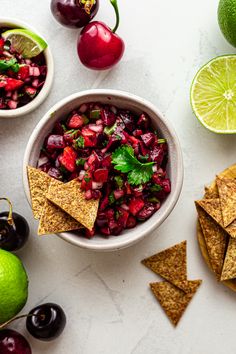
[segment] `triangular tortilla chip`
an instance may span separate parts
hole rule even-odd
[[[142,264],[149,268],[154,272],[186,292],[189,291],[187,280],[186,254],[186,241],[183,242],[161,252],[150,257],[146,259],[142,260]]]
[[[80,224],[68,214],[47,199],[45,197],[45,203],[40,220],[38,231],[38,235],[42,235],[59,233],[64,232],[80,229],[82,224]],[[50,185],[55,187],[59,186],[64,184],[58,180],[52,179]]]
[[[196,280],[194,281],[188,281],[191,292],[186,293],[181,290],[168,282],[151,283],[150,286],[153,293],[157,299],[167,315],[170,320],[175,327],[181,318],[189,303],[193,297],[196,292],[202,281],[200,280]]]
[[[27,169],[29,185],[31,198],[32,209],[33,213],[35,219],[40,219],[45,202],[45,197],[52,179],[49,175],[42,171],[38,169],[34,168],[30,166],[27,166]]]
[[[62,209],[73,218],[85,227],[90,230],[93,228],[97,215],[98,208],[99,204],[99,200],[85,200],[85,194],[80,188],[80,184],[77,179],[65,184],[58,186],[51,185],[49,189],[47,194],[47,198],[53,203]]]
[[[43,235],[54,234],[70,231],[77,230],[81,228],[81,224],[79,223],[68,214],[66,213],[60,208],[48,200],[46,199],[43,211],[41,216],[38,230],[38,234],[39,236]]]
[[[224,263],[221,277],[221,281],[227,280],[231,279],[236,278],[236,239],[230,238],[229,244],[227,250],[225,259]]]
[[[205,187],[205,192],[204,199],[212,199],[219,198],[219,195],[218,190],[216,185],[213,187]]]
[[[218,198],[216,199],[204,199],[197,201],[196,200],[196,204],[203,208],[206,212],[209,215],[228,233],[231,237],[236,238],[236,221],[235,221],[225,228],[223,223],[223,219],[221,209],[220,199]]]
[[[206,245],[210,260],[212,268],[216,275],[218,279],[220,279],[222,270],[227,243],[228,235],[201,207],[196,204],[196,208],[198,213],[200,225],[206,242]]]
[[[222,213],[224,226],[225,227],[229,226],[236,218],[236,180],[234,179],[223,178],[217,177],[216,181],[218,188]]]

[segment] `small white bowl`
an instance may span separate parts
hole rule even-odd
[[[176,134],[171,125],[163,116],[155,106],[147,101],[130,93],[114,90],[89,90],[74,94],[62,100],[55,105],[48,111],[35,128],[30,137],[25,153],[23,165],[23,181],[24,187],[28,201],[30,202],[30,194],[27,176],[26,167],[28,165],[35,167],[45,138],[52,129],[56,121],[60,120],[67,116],[69,112],[79,107],[81,104],[91,102],[100,102],[104,104],[109,104],[139,113],[145,112],[151,117],[153,125],[159,130],[160,136],[167,139],[169,148],[169,155],[168,172],[172,185],[172,191],[162,205],[159,211],[146,221],[137,225],[134,229],[126,230],[119,236],[111,236],[107,239],[97,235],[92,239],[87,239],[72,232],[57,234],[63,239],[77,246],[88,249],[99,251],[112,251],[121,249],[129,246],[141,240],[157,227],[161,225],[171,212],[175,205],[179,197],[182,188],[183,178],[183,164],[181,148]]]
[[[41,90],[37,96],[33,100],[27,104],[21,107],[16,109],[2,110],[0,108],[0,118],[15,118],[29,113],[34,110],[45,100],[49,93],[52,85],[54,74],[54,66],[53,57],[49,45],[44,52],[44,55],[46,60],[47,70],[47,74],[45,82]],[[23,28],[28,29],[33,32],[37,34],[41,37],[47,42],[34,28],[27,24],[23,22],[16,19],[8,18],[0,18],[0,27],[19,28]]]

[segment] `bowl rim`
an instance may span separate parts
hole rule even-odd
[[[78,98],[86,97],[95,95],[108,96],[114,96],[120,99],[128,99],[141,105],[146,106],[158,116],[163,123],[168,129],[171,135],[172,141],[176,151],[177,170],[176,175],[176,183],[175,188],[169,198],[171,199],[164,213],[158,220],[158,221],[149,226],[142,234],[135,238],[124,240],[121,238],[117,237],[116,245],[102,244],[85,243],[82,238],[76,238],[72,235],[68,233],[61,233],[56,235],[68,242],[79,247],[95,251],[116,251],[130,246],[142,240],[147,235],[163,223],[173,210],[179,198],[183,186],[184,170],[182,151],[178,137],[172,125],[155,106],[147,100],[128,92],[111,89],[92,89],[90,90],[80,91],[66,97],[55,104],[42,118],[34,129],[29,139],[25,152],[23,162],[23,183],[24,189],[27,199],[30,205],[30,194],[27,175],[26,167],[29,163],[31,152],[38,135],[41,130],[55,112],[70,102]]]
[[[54,73],[54,62],[52,53],[48,43],[48,46],[44,51],[44,55],[46,60],[47,66],[47,74],[45,82],[41,90],[37,96],[30,102],[23,106],[14,110],[0,110],[0,118],[15,118],[29,113],[36,109],[47,97],[51,89],[53,81]],[[33,32],[37,34],[47,42],[48,42],[34,27],[23,21],[14,18],[6,17],[0,17],[0,26],[5,25],[13,26],[14,29],[18,27],[28,29]]]

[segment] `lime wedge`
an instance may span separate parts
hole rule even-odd
[[[200,69],[193,81],[191,89],[191,102],[194,113],[201,123],[208,129],[216,133],[223,134],[236,134],[236,55],[229,55],[215,58]]]
[[[47,43],[40,37],[36,34],[26,29],[14,29],[6,31],[2,35],[2,36],[5,40],[9,40],[14,49],[19,53],[25,58],[30,58],[34,57],[38,55],[47,48]]]

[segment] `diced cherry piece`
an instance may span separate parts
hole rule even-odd
[[[101,200],[101,202],[99,208],[101,210],[105,210],[106,208],[109,204],[109,199],[107,195]]]
[[[111,235],[111,231],[110,231],[109,227],[102,227],[104,228],[100,228],[100,232],[104,235],[106,236],[110,236]]]
[[[152,181],[156,184],[161,185],[162,181],[162,179],[160,175],[156,172],[156,174],[155,172],[152,176]]]
[[[77,155],[74,149],[73,148],[68,146],[64,149],[63,154],[59,159],[60,162],[68,171],[73,172],[75,171],[76,167],[76,163]]]
[[[95,136],[84,136],[84,147],[95,147],[97,144],[97,137]]]
[[[77,129],[81,128],[84,124],[88,123],[88,120],[86,116],[80,115],[76,113],[70,118],[69,119],[67,124],[70,129]]]
[[[151,124],[151,120],[149,116],[143,113],[144,114],[141,114],[138,120],[137,125],[138,126],[143,130],[145,130],[145,131],[149,129]]]
[[[161,185],[165,193],[170,193],[171,191],[171,184],[169,179],[166,179],[162,181]]]
[[[108,169],[110,168],[112,164],[111,165],[112,158],[111,160],[111,156],[110,154],[106,156],[105,156],[101,162],[102,167],[104,168],[108,168]]]
[[[95,229],[94,228],[91,230],[86,229],[85,234],[85,236],[89,239],[93,238],[95,234]]]
[[[22,80],[18,80],[11,78],[6,78],[6,85],[4,87],[6,92],[7,91],[14,91],[20,88],[24,83]]]
[[[94,175],[93,175],[96,182],[100,182],[103,183],[107,182],[108,178],[108,171],[107,169],[101,168],[102,169],[98,169],[94,171]]]
[[[134,216],[130,215],[129,216],[126,224],[126,228],[130,229],[135,227],[137,224],[137,222]]]
[[[39,68],[40,72],[40,76],[41,75],[45,77],[47,74],[47,66],[46,65],[41,65]]]
[[[114,209],[110,208],[108,208],[105,213],[106,213],[108,219],[114,219],[115,214]]]
[[[101,192],[98,190],[92,190],[92,199],[93,199],[97,200],[101,198]]]
[[[143,190],[142,186],[136,186],[138,187],[133,187],[132,190],[135,197],[139,197],[143,195]]]
[[[125,125],[126,129],[133,133],[133,132],[135,128],[135,122],[134,117],[131,113],[130,111],[121,111],[120,110],[119,115],[123,121]]]
[[[29,66],[27,65],[23,65],[22,67],[21,65],[17,74],[17,78],[24,81],[29,77]]]
[[[141,155],[145,156],[148,155],[149,157],[149,152],[150,152],[147,148],[143,142],[139,142],[140,152],[141,150]]]
[[[99,212],[97,216],[96,223],[99,228],[107,227],[108,225],[108,219],[106,213],[102,212]]]
[[[135,215],[143,208],[145,204],[143,200],[144,199],[138,198],[133,198],[130,202],[129,207],[130,212],[133,216],[137,216]]]
[[[65,148],[65,143],[63,137],[64,136],[58,135],[51,135],[48,137],[47,144],[47,149],[61,149]]]
[[[155,212],[156,210],[156,208],[154,204],[150,202],[149,202],[147,203],[146,203],[144,207],[143,207],[141,211],[138,212],[136,216],[139,221],[144,221],[151,217]]]
[[[125,193],[124,192],[122,189],[116,189],[118,190],[114,190],[114,196],[116,200],[117,200],[123,197]]]
[[[62,175],[59,169],[54,167],[51,167],[48,171],[48,175],[55,179],[60,180],[62,180]]]
[[[155,141],[155,134],[154,134],[150,132],[142,135],[141,134],[141,138],[147,147],[149,147],[153,145]]]
[[[155,162],[159,165],[161,165],[163,161],[164,157],[164,151],[162,145],[160,146],[155,146],[152,150],[151,148],[150,156],[151,160]]]
[[[111,234],[116,236],[120,234],[122,232],[123,228],[123,226],[114,220],[110,220],[108,226],[109,224],[109,227]]]
[[[120,207],[121,208],[117,208],[118,215],[117,222],[118,224],[122,226],[122,228],[126,228],[127,220],[128,222],[129,212]]]
[[[143,131],[139,129],[136,129],[133,133],[134,136],[137,137],[141,136],[143,133]]]
[[[25,88],[25,93],[29,96],[31,97],[29,98],[33,98],[35,97],[37,93],[37,89],[33,87],[27,86]]]
[[[101,117],[103,121],[104,125],[108,126],[112,126],[116,121],[116,115],[112,112],[107,109],[102,109],[101,112]]]
[[[69,176],[69,181],[71,181],[79,177],[79,173],[78,172],[74,172],[70,174],[72,175]]]

